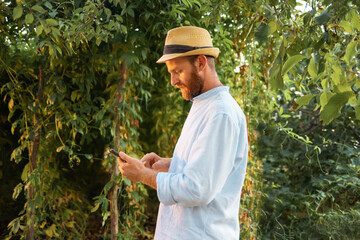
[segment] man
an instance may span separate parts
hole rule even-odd
[[[121,152],[119,155],[125,162],[119,160],[119,169],[124,176],[133,181],[139,181],[156,189],[160,204],[155,234],[155,239],[186,239],[190,240],[199,239],[239,239],[239,227],[238,214],[241,191],[245,176],[248,150],[246,120],[242,111],[236,102],[229,93],[229,87],[222,86],[215,69],[214,58],[218,57],[219,49],[213,47],[211,37],[207,30],[191,26],[172,29],[167,34],[163,56],[156,62],[161,63],[165,62],[171,77],[171,84],[180,88],[183,98],[191,100],[193,104],[184,125],[171,159],[160,157],[154,153],[147,154],[139,161]]]

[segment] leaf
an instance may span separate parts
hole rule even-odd
[[[334,93],[330,92],[323,92],[320,96],[320,100],[321,110],[319,111],[322,111],[323,107],[327,104],[330,98],[334,95],[335,95]]]
[[[56,151],[57,152],[59,152],[63,150],[64,146],[61,146],[57,148]]]
[[[259,45],[262,45],[266,40],[269,34],[270,28],[267,24],[261,23],[257,29],[254,35],[255,39],[255,40],[259,42]]]
[[[313,58],[311,58],[308,66],[308,73],[310,74],[311,78],[315,79],[317,76],[317,68],[316,66]]]
[[[319,16],[315,17],[316,22],[321,25],[326,25],[333,15],[331,10],[330,12],[328,9],[325,9]]]
[[[21,175],[21,178],[23,182],[27,182],[26,181],[28,177],[29,171],[29,163],[27,163],[24,168]]]
[[[34,16],[33,15],[29,13],[29,15],[28,13],[25,17],[25,23],[27,24],[31,24],[34,20]]]
[[[45,4],[44,5],[48,8],[52,10],[52,6],[50,2],[45,2]]]
[[[270,76],[270,82],[271,88],[275,90],[278,89],[282,89],[284,88],[284,84],[283,79],[281,75],[282,65],[282,58],[278,55],[273,64],[271,69],[270,70],[269,74]]]
[[[289,58],[287,60],[284,64],[282,70],[281,74],[283,75],[287,73],[290,69],[300,61],[305,58],[307,58],[303,55],[294,55],[296,56],[292,56]]]
[[[109,181],[105,186],[104,189],[105,194],[108,194],[109,190],[113,187],[114,183],[113,181]]]
[[[350,33],[354,33],[354,30],[352,24],[348,21],[342,20],[339,24],[339,26],[343,27],[346,32]]]
[[[21,183],[20,183],[14,188],[14,191],[12,197],[15,201],[16,200],[21,192],[23,188],[23,184]]]
[[[43,29],[42,25],[38,25],[36,28],[36,32],[37,36],[41,35],[42,31],[43,33]]]
[[[325,125],[329,124],[332,120],[336,118],[340,115],[340,111],[343,106],[348,102],[349,98],[353,96],[355,94],[352,92],[347,91],[349,92],[344,92],[336,94],[330,98],[328,102],[324,107],[320,114],[320,121]]]
[[[45,231],[46,235],[50,237],[51,239],[53,236],[53,230],[51,227],[46,230]]]
[[[45,11],[40,5],[36,5],[31,8],[35,11],[41,12],[39,13],[44,13]]]
[[[358,14],[357,13],[355,9],[352,9],[349,13],[351,17],[351,19],[350,20],[354,28],[356,28],[359,32],[360,30],[360,15]]]
[[[347,45],[344,57],[344,60],[347,65],[350,66],[351,61],[357,52],[356,51],[357,42],[355,41],[353,41],[351,42]]]
[[[356,119],[360,120],[360,96],[357,101],[357,106],[355,107],[355,111]]]
[[[52,26],[57,26],[58,25],[58,21],[54,19],[50,19],[52,18],[48,19],[45,20],[47,24],[51,25]]]
[[[296,103],[297,104],[295,109],[293,110],[296,110],[303,106],[303,105],[307,105],[310,101],[315,95],[313,94],[308,94],[306,95],[305,95],[299,98],[295,101]]]
[[[56,27],[51,27],[51,30],[53,35],[55,39],[59,39],[61,33],[60,33],[59,29],[55,28]],[[60,51],[57,52],[61,53],[61,49]]]
[[[97,203],[91,210],[91,212],[93,212],[97,211],[100,205],[100,203]]]
[[[344,78],[344,74],[343,70],[340,66],[336,65],[334,65],[332,66],[333,72],[331,75],[331,79],[335,86],[336,85],[337,85],[341,83],[341,80],[345,79]]]
[[[269,35],[273,34],[277,29],[279,26],[278,21],[276,20],[274,20],[270,22],[269,25]]]
[[[13,108],[14,104],[14,100],[11,98],[8,104],[9,111],[10,110]]]
[[[17,5],[13,10],[13,19],[15,20],[21,17],[23,12],[23,7],[21,5]]]

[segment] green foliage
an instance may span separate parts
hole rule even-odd
[[[357,227],[359,223],[359,141],[360,102],[359,91],[359,44],[360,18],[358,1],[312,1],[307,4],[311,10],[301,11],[296,9],[298,1],[213,1],[193,0],[171,1],[126,1],[122,0],[61,2],[52,0],[42,1],[4,1],[0,8],[0,44],[1,108],[1,123],[7,126],[0,131],[1,151],[5,153],[0,160],[0,178],[9,176],[5,169],[16,164],[16,177],[3,192],[25,205],[7,221],[11,237],[25,236],[25,225],[31,221],[26,213],[26,209],[35,209],[34,221],[37,238],[62,238],[77,239],[109,235],[110,208],[109,191],[115,185],[119,185],[120,239],[152,238],[157,207],[157,193],[140,184],[132,184],[121,176],[110,179],[111,168],[115,158],[107,155],[107,150],[117,139],[122,149],[138,158],[144,153],[153,151],[165,157],[170,157],[191,104],[183,100],[177,90],[171,86],[165,65],[154,63],[161,55],[167,31],[176,26],[195,25],[207,28],[213,37],[214,45],[220,48],[217,71],[222,83],[231,87],[231,92],[244,111],[248,120],[250,147],[248,171],[243,190],[240,213],[241,237],[252,239],[302,239],[359,238]],[[29,174],[29,154],[36,130],[34,120],[35,113],[39,116],[41,137],[37,168]],[[45,80],[43,101],[37,102],[40,68],[44,69]],[[37,188],[33,199],[28,198],[29,184]],[[118,105],[114,103],[119,92],[123,99]],[[120,135],[116,134],[115,122],[120,122]]]

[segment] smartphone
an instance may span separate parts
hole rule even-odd
[[[119,154],[120,153],[113,149],[109,149],[111,150],[109,151],[117,157],[120,157]],[[124,159],[120,158],[121,161],[126,162]]]

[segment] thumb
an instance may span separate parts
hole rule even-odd
[[[123,152],[120,152],[119,155],[120,159],[125,161],[126,162],[130,163],[134,161],[138,161],[138,160],[129,156]]]

